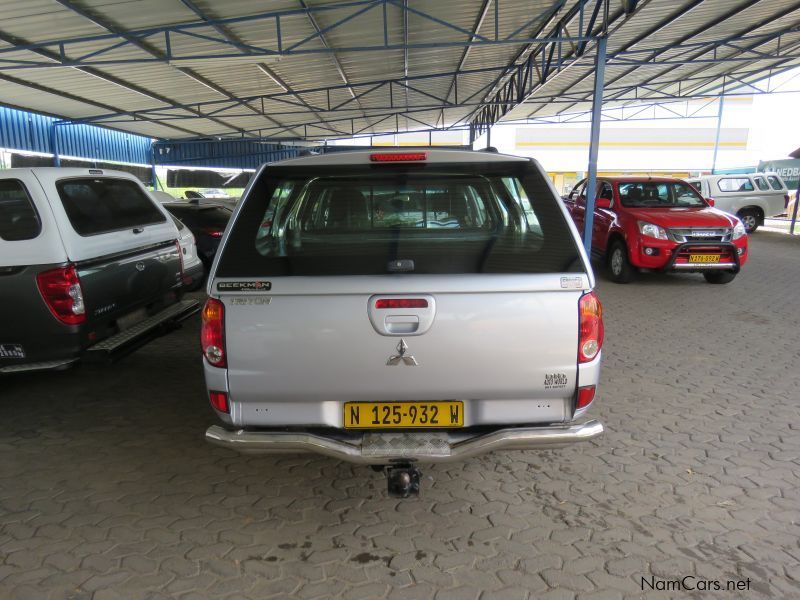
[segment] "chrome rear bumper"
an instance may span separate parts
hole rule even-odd
[[[301,432],[228,430],[216,425],[209,428],[204,436],[208,442],[244,453],[261,454],[298,453],[311,452],[358,464],[383,464],[398,460],[413,460],[426,463],[455,462],[488,452],[499,450],[536,450],[560,448],[576,442],[587,441],[602,435],[604,428],[600,422],[593,420],[582,424],[563,426],[512,428],[466,437],[458,432],[394,432],[366,433],[360,437],[343,440],[311,433]]]

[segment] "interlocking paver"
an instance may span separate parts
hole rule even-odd
[[[730,286],[710,286],[698,276],[645,274],[629,286],[616,286],[599,277],[599,293],[605,305],[607,345],[598,402],[591,414],[606,423],[608,433],[598,441],[557,451],[495,454],[456,464],[427,466],[422,497],[406,501],[386,498],[383,478],[370,470],[315,456],[248,457],[204,444],[201,433],[214,420],[207,405],[196,347],[198,319],[111,367],[85,365],[70,372],[4,377],[0,397],[4,428],[0,435],[0,598],[244,598],[511,598],[613,600],[642,597],[641,578],[692,574],[709,579],[752,579],[749,597],[800,597],[797,507],[800,503],[800,415],[798,374],[800,240],[760,233],[751,237],[752,260]]]

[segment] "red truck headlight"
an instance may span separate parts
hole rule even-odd
[[[202,309],[201,344],[202,350],[205,357],[211,365],[223,368],[227,366],[226,359],[224,332],[224,306],[222,302],[213,298],[209,298]]]
[[[604,338],[604,327],[602,317],[602,306],[594,291],[581,296],[579,303],[579,342],[578,355],[579,363],[584,363],[593,360],[601,350]]]

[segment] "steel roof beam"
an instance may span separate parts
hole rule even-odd
[[[225,99],[198,102],[175,105],[174,109],[206,108],[211,106],[232,108],[243,102],[275,101],[299,95],[328,92],[350,89],[354,91],[354,97],[337,105],[329,107],[311,105],[315,111],[322,112],[329,110],[334,111],[355,100],[388,85],[399,85],[407,81],[422,81],[439,78],[451,79],[455,76],[464,75],[473,75],[489,73],[497,73],[506,67],[488,67],[467,70],[455,73],[451,71],[390,79],[364,81],[364,82],[340,84],[296,90],[253,96],[242,97],[236,102]],[[115,117],[116,113],[95,115],[82,119],[87,122],[102,120]],[[142,115],[163,112],[165,108],[156,108],[152,109],[145,109],[136,113]],[[356,88],[370,88],[363,92],[356,92]]]
[[[469,40],[474,40],[486,17],[492,4],[492,0],[483,0],[474,24],[472,30],[472,35]],[[445,96],[445,99],[448,100],[454,88],[457,84],[458,72],[462,70],[470,53],[471,46],[466,46],[463,51],[455,71],[456,72]],[[497,12],[498,5],[495,2],[495,8]],[[495,22],[498,16],[496,12]],[[457,103],[457,93],[455,99]]]
[[[763,0],[747,0],[716,18],[710,23],[705,23],[701,26],[673,41],[671,46],[679,46],[710,29],[719,25],[757,4]],[[746,32],[752,31],[783,17],[800,8],[800,1],[793,6],[783,10],[777,15],[773,15],[759,23],[747,26]],[[678,11],[670,16],[666,23],[660,24],[656,31],[660,31],[676,20],[686,15],[688,11]],[[639,67],[635,67],[612,79],[608,84],[612,84],[633,73]],[[694,0],[691,4],[690,11],[700,5],[703,0]],[[640,83],[648,83],[658,76],[653,76]],[[730,36],[727,40],[736,40],[740,35]],[[706,51],[702,51],[694,56],[695,59]],[[623,49],[628,50],[633,44],[629,44]],[[666,48],[660,52],[666,52]]]
[[[775,20],[784,18],[794,12],[800,9],[800,1],[774,15],[748,27],[747,31],[753,31],[770,24]],[[787,57],[784,53],[777,57],[781,59],[780,63],[771,66],[770,68],[776,68],[797,58],[797,56],[791,55]],[[800,26],[800,22],[796,22],[789,27],[786,31],[797,31]],[[699,69],[688,75],[692,76],[703,71],[703,69]],[[738,39],[735,35],[727,38],[730,42]],[[800,44],[795,44],[791,47],[796,51],[800,48]],[[785,52],[788,50],[784,47],[775,49],[781,52]],[[761,60],[760,58],[755,58],[750,61],[743,62],[751,62]],[[703,52],[699,52],[696,56],[702,56]],[[720,78],[718,73],[717,78]],[[767,78],[769,75],[762,78]]]
[[[224,38],[235,45],[242,47],[245,53],[253,55],[247,44],[226,25],[215,22],[201,9],[197,6],[193,0],[181,0],[182,3],[198,17],[207,23]],[[291,93],[304,105],[310,108],[306,102],[298,95],[293,93],[289,85],[276,73],[265,64],[259,62],[256,66],[285,91]],[[270,118],[274,122],[278,122],[273,119]]]
[[[403,69],[404,83],[407,83],[409,64],[408,37],[409,32],[408,21],[409,13],[407,9],[408,5],[408,0],[403,0],[403,10],[402,14],[403,18],[403,41],[404,45],[403,52]],[[408,88],[404,86],[404,94],[406,106],[408,109],[409,103]],[[390,87],[390,94],[391,92],[391,85]]]
[[[684,4],[674,11],[665,19],[640,34],[620,48],[617,52],[626,51],[667,27],[675,21],[702,4],[706,0],[691,0],[688,4]],[[608,83],[612,84],[620,78],[618,76]],[[578,80],[580,82],[585,81],[588,75]],[[528,117],[534,116],[535,112],[530,114],[529,113]]]
[[[498,78],[496,84],[499,88],[496,92],[492,91],[484,99],[488,99],[493,93],[495,100],[505,100],[505,106],[488,106],[475,111],[468,116],[472,126],[473,137],[477,136],[525,100],[531,91],[545,82],[550,74],[556,49],[558,50],[558,59],[554,68],[555,72],[559,72],[577,59],[583,52],[585,45],[582,40],[576,49],[565,52],[561,46],[566,39],[562,31],[577,18],[580,25],[584,22],[584,9],[594,1],[594,10],[585,31],[579,31],[580,37],[586,39],[605,32],[610,21],[615,21],[622,12],[610,18],[608,12],[608,0],[579,0],[563,15],[557,19],[558,11],[565,5],[563,1],[554,6],[555,11],[551,11],[549,20],[537,31],[534,37],[538,37],[544,30],[551,29],[547,37],[553,40],[550,44],[545,42],[523,48],[509,64],[507,68],[507,73]],[[595,23],[602,10],[598,34],[594,34]],[[536,62],[541,56],[541,66]]]
[[[338,58],[335,51],[332,51],[330,55],[336,69],[343,82],[351,95],[363,112],[363,108],[354,91],[341,63]],[[331,49],[325,37],[324,32],[319,26],[314,16],[311,12],[305,0],[297,0],[302,8],[306,10],[306,15],[310,23],[317,34],[319,40],[326,49]],[[363,119],[367,120],[365,114]],[[328,31],[330,28],[326,28]]]
[[[175,125],[168,123],[162,123],[155,119],[151,119],[146,117],[137,117],[135,113],[123,110],[101,102],[31,82],[31,81],[19,79],[11,76],[0,74],[0,80],[40,92],[50,94],[62,98],[108,110],[119,111],[118,114],[125,115],[130,118],[124,123],[129,123],[145,121],[158,126],[164,126],[179,132],[193,135],[197,135],[197,132]],[[62,114],[44,113],[66,121],[72,122],[70,118]],[[20,110],[30,111],[30,108],[21,107],[16,105],[2,104]]]
[[[268,77],[277,85],[296,98],[298,102],[321,121],[326,122],[318,110],[317,110],[305,100],[289,86],[281,76],[267,65],[262,63],[257,63],[257,68]],[[273,115],[277,114],[279,115],[284,113],[272,111],[269,112]],[[344,135],[344,132],[333,130],[335,132]]]
[[[75,94],[40,85],[30,81],[17,78],[12,76],[0,74],[0,79],[39,91],[50,93],[84,103],[91,106],[96,106],[107,110],[111,109],[118,114],[130,115],[135,120],[148,120],[146,116],[138,116],[135,111],[130,111],[103,103],[85,98]],[[154,96],[145,90],[130,83],[92,68],[83,67],[75,69],[85,74],[95,77],[158,101],[163,101],[158,97]],[[10,34],[0,31],[0,40],[13,46],[27,42]],[[48,50],[41,49],[33,52],[49,60],[58,61],[59,55]],[[197,135],[198,132],[175,126],[170,126],[177,131]]]
[[[205,18],[198,21],[135,29],[107,28],[108,34],[79,36],[26,43],[15,48],[0,48],[0,57],[19,51],[58,48],[61,59],[57,65],[45,61],[27,60],[19,58],[0,58],[0,69],[41,68],[76,66],[100,66],[116,64],[141,64],[164,63],[176,64],[185,60],[218,60],[222,58],[254,56],[285,56],[323,53],[335,57],[338,52],[371,52],[382,50],[402,49],[406,52],[415,48],[463,47],[477,45],[517,45],[538,43],[542,40],[513,35],[502,38],[491,39],[468,31],[459,26],[409,6],[406,0],[362,0],[312,7],[301,0],[301,8],[222,19]],[[359,17],[375,7],[388,5],[399,7],[407,20],[409,14],[414,14],[453,31],[470,34],[467,39],[413,43],[389,44],[385,9],[384,14],[384,44],[337,47],[329,45],[324,35]],[[216,32],[230,24],[269,19],[274,25],[277,37],[275,49],[258,46],[222,36],[210,36],[204,30],[211,28]],[[285,47],[280,25],[282,17],[305,14],[315,27],[314,33],[301,42]],[[167,50],[164,56],[152,56],[148,58],[124,58],[102,57],[113,50],[128,45],[139,46],[154,37],[164,40]],[[172,43],[178,35],[218,44],[220,50],[204,54],[187,54],[179,51],[179,45]],[[324,29],[320,28],[314,15],[320,12],[352,8],[359,9]],[[107,43],[108,46],[81,56],[69,58],[67,52],[71,46],[87,43]],[[98,17],[69,0],[64,1],[71,3],[74,11],[98,22]],[[314,39],[322,40],[321,48],[299,48]]]
[[[168,60],[168,56],[159,49],[151,44],[143,41],[124,30],[112,22],[77,4],[72,0],[56,0],[59,4],[108,31],[121,37],[144,52],[160,60]],[[234,100],[237,98],[227,90],[206,78],[192,69],[173,65],[174,68],[186,76],[215,92]],[[214,117],[205,117],[221,126],[244,134],[246,130]],[[165,103],[174,105],[174,101],[159,95],[159,100]],[[257,115],[261,114],[257,109],[248,105],[244,105]],[[280,124],[269,117],[262,115],[275,124]],[[203,116],[200,111],[195,111],[198,116]]]

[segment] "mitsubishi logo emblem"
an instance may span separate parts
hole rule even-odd
[[[418,366],[418,362],[413,355],[407,354],[408,346],[404,339],[402,338],[396,347],[397,354],[390,356],[385,365],[397,365],[401,363],[411,366]]]

